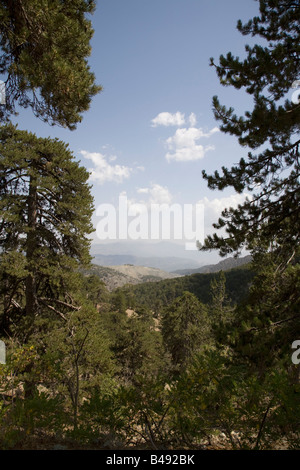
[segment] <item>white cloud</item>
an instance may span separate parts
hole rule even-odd
[[[185,116],[183,113],[177,112],[173,114],[168,112],[161,112],[151,121],[152,123],[152,127],[163,126],[181,126],[185,124]]]
[[[244,202],[247,196],[250,200],[252,195],[246,194],[234,194],[224,197],[217,197],[211,200],[206,197],[203,198],[196,203],[182,205],[174,203],[172,195],[167,187],[157,184],[152,183],[149,187],[141,187],[136,189],[136,197],[127,200],[128,214],[131,218],[141,214],[140,223],[145,225],[145,230],[152,227],[151,223],[153,222],[153,233],[159,233],[162,238],[162,233],[166,233],[170,234],[170,240],[173,239],[175,227],[181,231],[181,236],[176,238],[188,243],[194,247],[197,240],[203,241],[206,236],[215,232],[216,230],[213,226],[218,220],[223,210],[230,207],[236,208],[240,204]],[[176,224],[173,219],[168,217],[171,208],[176,206],[178,210],[174,212],[174,216],[180,214],[180,227]],[[154,204],[161,206],[161,210],[162,218],[156,217],[157,209]],[[219,235],[225,234],[225,229],[218,230]],[[150,239],[150,231],[148,235]],[[123,196],[127,194],[122,193]],[[202,213],[204,217],[202,220]]]
[[[153,183],[150,188],[139,188],[137,189],[137,193],[142,194],[146,194],[149,196],[147,204],[170,204],[173,198],[170,192],[167,187],[162,186],[158,184]]]
[[[136,198],[127,200],[127,205],[129,220],[128,223],[128,230],[129,238],[133,236],[135,240],[137,237],[130,230],[130,226],[133,230],[137,229],[143,239],[152,240],[172,240],[175,234],[182,230],[182,219],[179,205],[174,204],[175,210],[172,203],[173,197],[168,188],[159,184],[152,183],[147,187],[141,187],[136,189]],[[179,223],[176,224],[176,208],[180,218]],[[136,220],[129,219],[135,217]]]
[[[135,166],[135,170],[138,171],[145,171],[145,167],[143,166],[137,165],[139,166]],[[137,164],[135,163],[134,163],[135,165]]]
[[[150,197],[150,203],[153,204],[170,204],[172,200],[172,196],[170,192],[167,187],[164,187],[158,184],[153,184],[149,191]]]
[[[163,112],[157,115],[152,121],[152,127],[163,126],[177,126],[178,128],[173,136],[168,138],[166,141],[168,151],[165,156],[168,161],[174,160],[177,161],[194,161],[202,159],[207,152],[215,148],[211,145],[204,146],[198,140],[211,137],[215,133],[219,131],[219,128],[215,127],[208,132],[204,132],[202,128],[196,128],[197,121],[195,113],[192,112],[189,116],[187,120],[190,126],[186,128],[182,127],[186,122],[184,113],[178,112],[173,114],[168,112]]]
[[[237,193],[229,196],[217,198],[210,200],[206,197],[200,200],[197,204],[203,204],[204,208],[205,233],[206,235],[214,233],[217,230],[211,224],[216,223],[221,215],[221,213],[225,208],[229,209],[230,207],[237,208],[239,204],[243,204],[247,196],[250,201],[252,197],[249,193],[237,194]],[[224,233],[224,228],[217,233]]]
[[[189,117],[189,122],[191,126],[191,127],[195,127],[197,122],[196,116],[195,113],[191,113]]]
[[[132,172],[132,168],[122,165],[112,165],[106,160],[112,161],[116,160],[116,157],[107,157],[100,153],[91,153],[83,150],[79,153],[81,153],[85,159],[91,160],[95,167],[87,170],[91,173],[90,177],[90,181],[94,181],[100,184],[104,184],[106,182],[115,182],[119,183],[128,178]]]
[[[215,133],[220,130],[216,127],[206,133],[201,128],[191,127],[189,128],[183,128],[177,129],[175,134],[171,137],[166,140],[167,147],[171,151],[166,154],[166,158],[169,162],[170,160],[181,161],[193,161],[197,160],[202,159],[209,150],[213,150],[215,148],[211,145],[205,147],[197,142],[203,138],[208,138]],[[195,115],[190,115],[190,121],[195,122]]]

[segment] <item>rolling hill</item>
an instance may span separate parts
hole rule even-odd
[[[173,279],[182,276],[178,274],[166,272],[160,269],[141,266],[134,266],[130,264],[126,264],[117,266],[100,266],[93,264],[89,270],[84,271],[85,274],[94,275],[98,276],[102,280],[109,291],[112,291],[127,284],[133,285],[150,282],[155,282],[167,279]]]

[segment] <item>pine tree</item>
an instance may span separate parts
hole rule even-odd
[[[213,334],[216,344],[220,344],[222,348],[227,337],[226,336],[228,333],[228,328],[230,331],[231,323],[234,317],[234,310],[235,308],[228,297],[226,290],[226,277],[224,272],[220,270],[220,273],[212,280],[210,284],[210,288],[211,300],[209,304],[209,317]]]
[[[299,18],[299,1],[285,0],[259,0],[260,14],[245,24],[239,21],[237,27],[242,34],[256,36],[268,45],[246,46],[247,57],[243,61],[229,53],[221,57],[218,66],[211,60],[223,85],[245,90],[253,97],[254,105],[252,112],[248,111],[241,117],[236,116],[233,109],[221,105],[217,97],[213,98],[215,117],[222,122],[221,130],[237,137],[240,145],[257,151],[256,155],[249,151],[247,159],[241,158],[239,164],[229,169],[223,167],[223,176],[216,171],[212,177],[203,172],[210,188],[221,190],[231,185],[239,194],[245,190],[252,191],[252,197],[236,209],[225,209],[215,228],[226,228],[227,236],[223,237],[215,234],[206,239],[203,249],[219,249],[221,256],[233,252],[239,253],[243,247],[250,249],[255,259],[255,276],[247,304],[243,304],[238,308],[235,324],[230,333],[232,342],[243,360],[247,357],[260,373],[279,360],[290,364],[290,350],[292,341],[299,336],[299,297],[298,293],[300,220],[299,207],[299,143],[300,103],[293,92],[292,86],[300,76],[299,49],[300,40]]]
[[[292,365],[291,356],[291,346],[294,340],[299,338],[300,328],[300,300],[299,296],[300,280],[300,263],[293,260],[287,263],[284,255],[269,253],[259,253],[254,258],[254,267],[256,274],[252,284],[247,302],[238,306],[236,311],[235,318],[229,326],[228,336],[230,344],[244,361],[249,361],[252,367],[256,368],[261,375],[275,368],[276,364],[284,364],[286,370],[296,374],[297,366]]]
[[[163,311],[162,318],[162,334],[166,349],[170,353],[175,370],[182,370],[189,362],[194,353],[200,350],[202,346],[208,343],[210,335],[209,330],[209,325],[206,306],[201,303],[194,295],[189,292],[185,292],[182,296],[175,299],[173,303]]]
[[[90,70],[87,59],[91,51],[90,41],[93,34],[91,22],[86,15],[94,12],[95,2],[91,0],[41,0],[0,0],[0,73],[6,77],[5,84],[5,106],[0,106],[0,119],[5,120],[15,113],[17,104],[26,107],[31,107],[36,116],[48,122],[74,129],[77,123],[81,121],[81,113],[88,109],[92,97],[100,91],[102,87],[95,85],[95,76]]]
[[[244,246],[254,251],[258,247],[268,249],[275,246],[286,246],[288,259],[299,242],[300,225],[299,200],[299,137],[300,105],[299,100],[292,99],[293,93],[292,85],[300,76],[299,52],[300,48],[299,11],[299,0],[259,0],[260,14],[244,25],[239,21],[237,27],[243,35],[257,36],[268,45],[246,46],[247,56],[243,61],[229,53],[224,58],[223,54],[217,66],[211,58],[211,65],[215,67],[221,83],[239,90],[243,88],[253,97],[254,105],[252,112],[247,111],[244,116],[238,117],[234,112],[234,108],[221,105],[217,97],[212,98],[215,118],[221,122],[221,131],[236,136],[242,148],[247,147],[251,150],[246,158],[241,158],[239,164],[229,169],[223,167],[221,176],[217,170],[213,175],[203,174],[210,188],[221,190],[231,185],[239,194],[246,190],[252,192],[251,197],[236,208],[225,209],[215,228],[226,227],[227,235],[223,237],[216,234],[207,237],[203,249],[219,249],[221,256],[233,252],[239,253]]]
[[[92,230],[90,219],[93,208],[89,185],[87,184],[88,174],[85,168],[79,166],[66,144],[56,139],[43,139],[25,131],[20,131],[12,125],[0,128],[0,190],[1,202],[0,211],[1,289],[3,297],[3,307],[2,324],[7,325],[10,319],[25,314],[27,318],[34,319],[44,308],[64,317],[63,309],[75,310],[80,307],[74,305],[68,290],[78,282],[76,271],[78,267],[90,261],[89,248],[90,242],[87,236]]]

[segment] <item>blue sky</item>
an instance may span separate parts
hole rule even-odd
[[[233,106],[238,113],[251,108],[251,98],[244,92],[221,87],[213,67],[208,66],[210,57],[218,58],[229,51],[243,58],[245,44],[254,41],[249,37],[244,37],[235,29],[238,18],[246,21],[258,14],[258,2],[251,0],[99,0],[92,20],[95,32],[92,42],[92,52],[89,62],[98,83],[103,86],[103,91],[94,98],[90,109],[84,116],[76,131],[70,131],[57,127],[51,127],[35,118],[30,110],[22,110],[15,120],[21,129],[27,129],[42,137],[56,137],[68,142],[77,160],[92,173],[90,180],[96,208],[101,204],[118,204],[119,194],[126,194],[129,204],[154,202],[161,203],[195,204],[203,201],[205,208],[205,232],[209,234],[211,224],[223,207],[236,204],[242,198],[229,189],[221,193],[209,190],[201,175],[203,169],[212,172],[224,165],[228,167],[247,154],[247,149],[241,149],[235,138],[218,132],[212,109],[212,96],[218,95],[222,103]],[[98,220],[95,214],[93,221],[96,227]],[[95,242],[100,242],[95,234]]]

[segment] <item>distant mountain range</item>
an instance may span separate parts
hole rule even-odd
[[[136,266],[145,266],[154,268],[169,272],[173,272],[177,270],[191,268],[199,268],[199,263],[196,262],[190,259],[181,258],[177,257],[145,257],[137,256],[129,254],[111,255],[96,254],[93,258],[93,263],[102,266],[118,266],[126,264],[130,264]]]
[[[153,267],[133,265],[133,263],[124,263],[120,265],[100,266],[93,263],[92,268],[85,274],[93,274],[98,276],[104,283],[109,291],[111,291],[126,284],[136,285],[138,284],[150,282],[157,282],[163,280],[176,278],[198,273],[214,273],[222,270],[225,271],[240,267],[251,262],[251,256],[244,256],[246,257],[236,259],[234,258],[229,258],[214,265],[209,265],[194,269],[188,269],[178,270],[172,273]],[[128,261],[128,256],[122,255],[111,255],[111,261],[119,260]],[[148,260],[152,258],[144,258]]]
[[[225,271],[239,267],[249,263],[253,260],[250,254],[246,256],[241,258],[233,258],[233,257],[225,259],[216,264],[209,265],[203,266],[199,268],[193,269],[181,269],[174,271],[175,274],[188,275],[198,273],[212,273],[217,272],[222,270]]]
[[[209,262],[216,262],[220,259],[216,253],[204,253],[197,250],[185,250],[185,244],[181,244],[167,241],[157,241],[157,242],[138,240],[139,241],[126,240],[109,243],[91,244],[91,255],[95,264],[103,266],[113,266],[127,264],[132,264],[136,266],[146,266],[160,269],[164,271],[170,272],[183,269],[195,269],[205,265]]]

